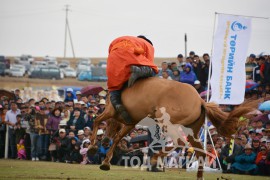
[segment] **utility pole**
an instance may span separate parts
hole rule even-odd
[[[68,21],[68,17],[69,5],[64,6],[67,7],[65,9],[66,13],[65,22],[65,33],[64,48],[64,58],[66,58],[66,47],[67,35]]]
[[[185,45],[185,60],[187,57],[187,36],[186,32],[184,37]]]
[[[72,40],[70,28],[68,18],[68,12],[70,11],[69,6],[70,5],[66,5],[65,8],[66,15],[65,18],[65,33],[64,48],[64,58],[66,58],[66,53],[67,37],[67,33],[69,34],[70,42],[71,42],[71,46],[73,54],[73,58],[75,58],[75,53]]]

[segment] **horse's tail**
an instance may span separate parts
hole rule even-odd
[[[239,107],[229,113],[224,112],[219,108],[217,104],[213,103],[207,103],[203,102],[203,105],[206,110],[206,114],[209,119],[212,123],[217,129],[218,133],[224,136],[229,137],[237,131],[239,126],[239,117],[251,111],[252,109],[248,107]]]

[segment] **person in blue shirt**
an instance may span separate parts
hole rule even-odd
[[[101,142],[101,144],[98,148],[98,151],[94,158],[94,162],[100,164],[102,159],[104,159],[112,144],[112,142],[109,137],[104,137]]]
[[[194,83],[197,79],[196,74],[194,73],[192,69],[192,65],[189,63],[188,62],[185,66],[184,71],[181,72],[180,77],[180,82],[184,83],[188,83],[189,84],[194,85]]]
[[[250,144],[246,144],[245,148],[244,149],[245,152],[244,153],[240,155],[235,157],[235,161],[232,165],[231,168],[233,173],[240,174],[248,174],[253,175],[257,174],[258,168],[256,164],[255,163],[256,155],[252,150],[252,148]]]
[[[74,93],[72,88],[67,88],[64,102],[73,101],[75,99],[77,99],[76,95]]]

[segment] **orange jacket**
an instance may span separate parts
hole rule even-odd
[[[213,148],[211,152],[207,152],[209,153],[213,155],[214,155],[214,157],[209,155],[208,153],[207,155],[208,159],[208,163],[210,167],[216,159],[217,158],[219,157],[219,153],[217,151],[216,154],[214,149]]]
[[[262,152],[259,152],[257,155],[255,162],[257,164],[257,166],[262,159],[264,162],[267,162],[266,158],[264,159],[263,160],[263,156],[267,157],[268,152],[267,154],[266,152],[266,155],[263,155]]]
[[[144,39],[130,36],[124,36],[116,39],[110,44],[109,51],[109,55],[107,61],[107,72],[108,80],[107,84],[109,91],[120,90],[125,82],[129,80],[130,74],[130,65],[148,66],[152,68],[158,74],[158,67],[154,63],[154,49],[152,45],[146,41]]]

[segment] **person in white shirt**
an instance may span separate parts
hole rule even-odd
[[[14,130],[15,125],[16,127],[17,120],[16,116],[21,113],[17,106],[18,105],[14,102],[12,102],[11,105],[11,109],[8,111],[7,112],[5,118],[5,125],[6,123],[9,127],[8,135],[9,141],[9,145],[11,148],[11,158],[15,159],[17,155],[16,143],[15,140],[16,140]]]
[[[256,133],[262,133],[262,130],[264,130],[263,126],[263,122],[260,120],[258,120],[256,124],[257,128],[256,126]]]

